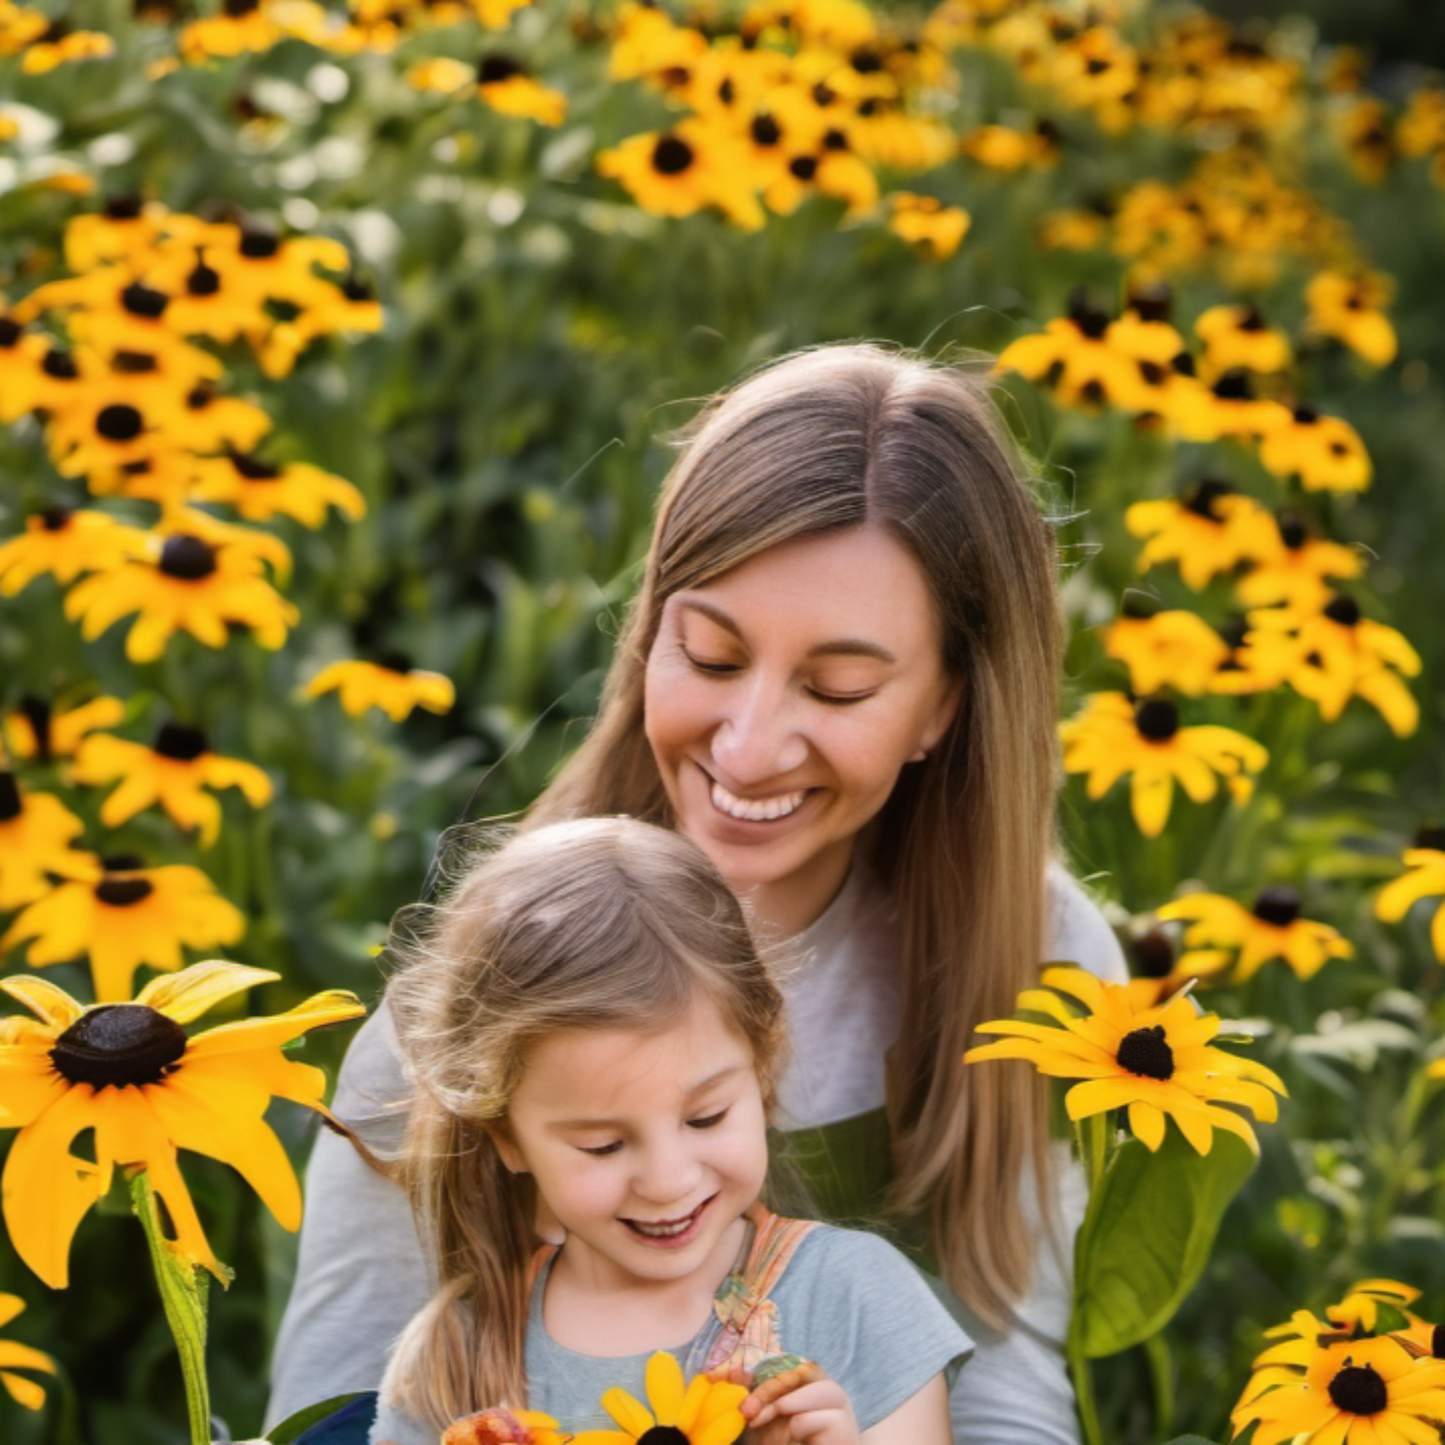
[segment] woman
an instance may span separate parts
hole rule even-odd
[[[1068,1314],[1069,1203],[1047,1142],[1045,1083],[1025,1068],[966,1071],[960,1060],[978,1022],[1009,1015],[1043,959],[1072,959],[1108,978],[1124,974],[1118,943],[1053,855],[1059,638],[1053,542],[982,385],[962,373],[863,344],[797,353],[751,377],[703,411],[664,487],[643,586],[625,624],[593,731],[528,815],[531,822],[622,812],[677,827],[703,848],[764,930],[796,940],[803,964],[784,981],[793,1051],[779,1090],[785,1146],[812,1190],[812,1207],[836,1221],[891,1221],[940,1275],[940,1290],[979,1346],[951,1391],[955,1440],[983,1445],[1062,1445],[1077,1438],[1061,1347]],[[388,1342],[428,1295],[411,1217],[400,1191],[368,1171],[342,1140],[322,1138],[311,1161],[297,1285],[277,1343],[273,1416],[346,1389],[375,1387]],[[343,1069],[334,1108],[382,1151],[399,1141],[404,1091],[391,1021],[383,1006],[357,1037]]]

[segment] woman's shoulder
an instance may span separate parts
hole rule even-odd
[[[1061,862],[1052,859],[1047,870],[1048,913],[1045,935],[1045,962],[1073,962],[1107,981],[1123,982],[1129,974],[1117,936],[1098,905],[1086,889]]]
[[[791,1294],[817,1296],[834,1300],[853,1298],[865,1304],[876,1297],[933,1297],[933,1292],[921,1270],[898,1247],[874,1231],[819,1222],[801,1239],[790,1265],[774,1292],[776,1298]]]

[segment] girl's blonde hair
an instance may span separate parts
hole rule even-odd
[[[520,833],[467,867],[447,894],[393,941],[402,965],[386,988],[413,1092],[399,1167],[437,1271],[438,1291],[397,1341],[382,1389],[387,1399],[440,1432],[453,1420],[491,1404],[526,1404],[524,1357],[529,1264],[536,1247],[537,1198],[531,1176],[506,1170],[488,1127],[501,1122],[535,1045],[561,1029],[659,1029],[679,1020],[701,998],[708,999],[753,1050],[765,1101],[770,1103],[782,1038],[782,996],[758,955],[739,904],[703,852],[677,833],[623,817],[594,817]]]
[[[927,580],[941,622],[945,668],[963,683],[961,704],[947,734],[924,761],[907,766],[870,833],[873,860],[902,917],[903,1022],[888,1062],[888,1109],[895,1160],[894,1208],[901,1213],[930,1212],[935,1256],[948,1283],[985,1321],[1005,1327],[1030,1278],[1035,1227],[1020,1207],[1028,1168],[1042,1184],[1048,1173],[1045,1084],[1029,1070],[1004,1067],[966,1071],[960,1059],[979,1022],[1012,1014],[1018,992],[1035,980],[1042,955],[1047,861],[1053,851],[1060,637],[1052,535],[984,384],[963,371],[866,344],[818,348],[780,359],[713,401],[695,422],[663,490],[643,584],[623,629],[593,730],[528,815],[534,820],[623,811],[666,824],[673,819],[644,730],[644,669],[669,595],[707,583],[780,542],[866,525],[884,527],[907,546]]]

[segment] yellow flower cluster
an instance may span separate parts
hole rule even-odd
[[[930,170],[955,154],[957,139],[944,121],[919,109],[922,86],[947,87],[953,80],[942,51],[922,40],[907,41],[884,30],[870,10],[855,0],[821,0],[788,4],[765,0],[747,9],[736,27],[705,32],[673,21],[660,9],[633,2],[621,6],[612,40],[611,73],[615,80],[639,80],[666,96],[682,113],[668,129],[632,136],[597,157],[602,173],[619,181],[642,209],[658,215],[683,216],[713,208],[744,229],[763,227],[767,212],[786,215],[813,193],[841,201],[851,217],[870,213],[880,200],[879,168],[903,172]],[[944,224],[925,231],[925,242],[938,255],[953,249],[968,219],[955,208]],[[901,197],[894,209],[896,229],[908,239],[919,240],[918,206]]]

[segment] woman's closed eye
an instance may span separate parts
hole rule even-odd
[[[711,676],[729,675],[740,670],[740,664],[721,658],[709,658],[695,653],[684,646],[681,650],[688,663],[698,672]]]

